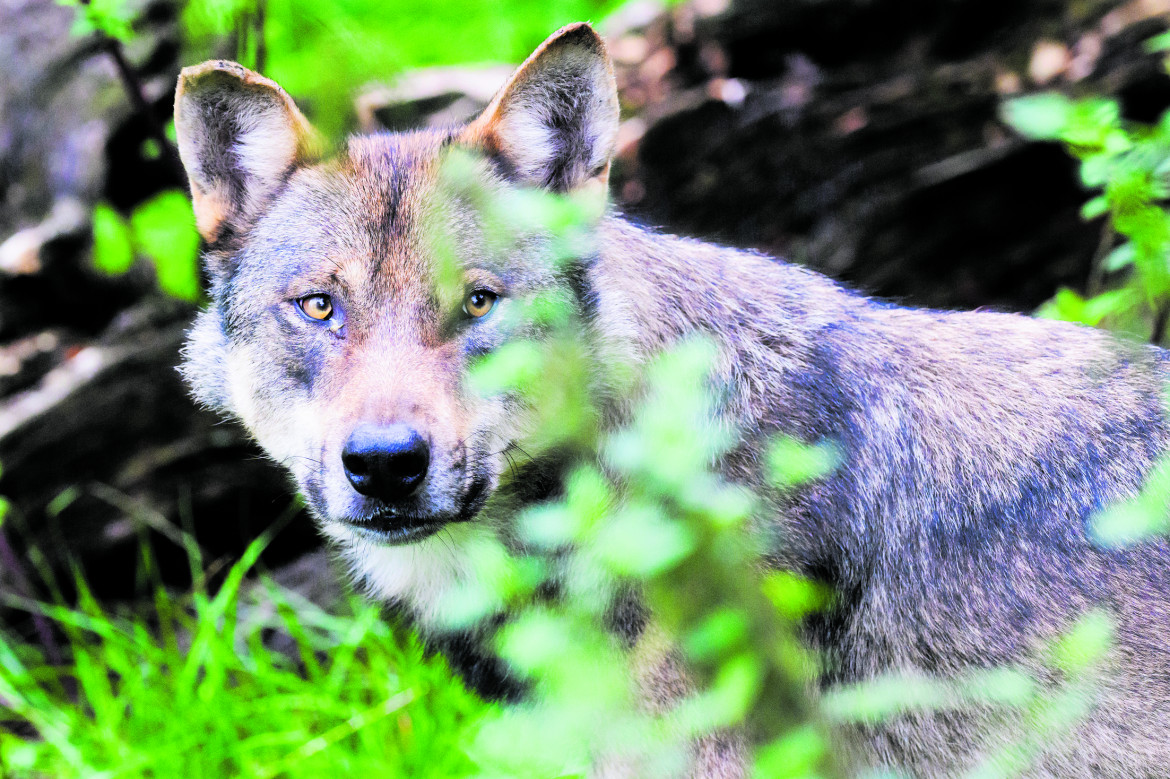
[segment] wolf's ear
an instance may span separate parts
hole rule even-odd
[[[517,181],[563,192],[596,182],[604,189],[615,144],[619,119],[617,92],[611,63],[601,37],[586,23],[568,25],[552,35],[525,61],[482,113],[463,133],[463,140],[500,161],[506,173]]]
[[[247,226],[297,164],[309,161],[316,148],[316,133],[285,91],[278,84],[231,61],[210,61],[182,70],[176,91],[175,124],[180,156],[188,174],[198,230],[205,240],[212,243],[230,228],[238,230]]]

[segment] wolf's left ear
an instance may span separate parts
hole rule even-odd
[[[189,177],[197,227],[204,240],[212,243],[229,229],[240,230],[247,227],[297,164],[311,160],[317,148],[317,137],[309,123],[280,85],[232,61],[210,61],[182,70],[176,91],[175,124],[180,156]]]
[[[516,180],[563,193],[590,184],[598,184],[604,189],[616,141],[619,119],[617,91],[612,66],[601,37],[586,23],[578,23],[564,27],[548,38],[520,67],[483,112],[464,132],[461,140],[479,148],[502,163],[505,172]]]

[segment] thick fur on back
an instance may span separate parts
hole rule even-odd
[[[474,123],[448,131],[355,138],[332,160],[313,158],[308,126],[279,86],[228,62],[185,70],[175,113],[213,281],[210,304],[192,330],[184,370],[199,399],[241,420],[294,478],[351,572],[372,594],[396,604],[442,645],[472,681],[490,693],[509,694],[507,675],[480,645],[432,632],[449,592],[477,584],[469,551],[503,553],[515,509],[556,491],[547,469],[508,476],[505,451],[527,432],[514,399],[479,397],[465,385],[472,361],[516,338],[541,337],[506,314],[514,301],[540,291],[575,302],[597,355],[642,364],[682,338],[703,333],[720,346],[715,381],[727,391],[724,412],[740,433],[739,445],[718,464],[729,478],[767,492],[761,454],[775,434],[838,444],[844,460],[831,476],[772,501],[770,561],[830,584],[839,594],[834,607],[809,625],[809,638],[826,656],[825,686],[892,672],[948,677],[1011,662],[1048,675],[1039,658],[1044,646],[1094,607],[1114,617],[1117,631],[1090,714],[1071,737],[1051,742],[1032,770],[1034,776],[1163,776],[1170,765],[1170,551],[1160,539],[1116,551],[1094,544],[1089,521],[1099,509],[1137,494],[1167,444],[1166,353],[1077,326],[1004,314],[921,311],[875,302],[783,261],[646,231],[609,212],[596,223],[596,253],[560,269],[548,262],[540,235],[491,251],[475,212],[443,193],[436,170],[446,149],[463,145],[484,155],[477,174],[489,192],[516,186],[603,191],[618,116],[604,45],[587,26],[575,25],[551,37]],[[978,708],[914,716],[840,733],[840,745],[862,763],[929,777],[960,774],[1010,739],[1020,724]],[[427,480],[407,504],[389,507],[355,494],[342,470],[339,451],[356,423],[406,419],[427,433],[433,453]],[[436,261],[426,233],[437,226],[453,237],[467,288],[499,291],[499,314],[472,321],[436,292]],[[399,545],[369,527],[387,516],[405,522],[445,522],[443,534]],[[742,758],[708,743],[696,753],[696,775],[739,776]],[[326,328],[296,312],[297,300],[328,292],[337,312]]]
[[[605,226],[611,247],[589,275],[599,303],[595,326],[604,339],[634,338],[646,355],[688,331],[710,333],[723,345],[725,381],[736,390],[733,403],[745,441],[724,466],[733,477],[758,485],[758,456],[763,438],[778,432],[840,444],[845,460],[833,475],[778,508],[776,562],[835,585],[840,602],[811,632],[827,657],[828,683],[859,680],[890,671],[946,677],[996,665],[1019,663],[1045,676],[1038,652],[1093,606],[1107,609],[1117,620],[1116,642],[1094,711],[1073,737],[1053,746],[1036,776],[1159,776],[1170,766],[1170,685],[1164,681],[1170,668],[1170,548],[1156,540],[1126,551],[1107,551],[1092,541],[1089,522],[1095,511],[1136,494],[1168,440],[1165,406],[1166,353],[1078,326],[996,313],[945,313],[901,308],[862,298],[815,274],[767,258],[649,233],[615,220]],[[976,715],[937,715],[904,719],[857,735],[865,763],[895,766],[919,776],[948,776],[992,753],[1007,730],[980,731]]]

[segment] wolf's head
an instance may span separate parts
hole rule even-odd
[[[536,292],[572,294],[567,273],[548,259],[547,242],[536,232],[493,242],[480,212],[444,184],[441,161],[453,148],[475,151],[474,175],[481,192],[500,193],[518,187],[603,193],[617,129],[618,108],[612,71],[601,40],[589,26],[580,23],[558,31],[523,64],[481,116],[463,128],[352,138],[338,155],[323,159],[307,121],[280,86],[234,63],[214,61],[182,71],[174,111],[181,155],[189,177],[199,231],[205,240],[211,302],[191,332],[184,370],[199,399],[240,419],[272,457],[291,471],[327,534],[369,550],[420,541],[444,527],[472,521],[500,483],[507,450],[521,432],[508,396],[482,398],[466,386],[468,365],[529,328],[509,310]]]

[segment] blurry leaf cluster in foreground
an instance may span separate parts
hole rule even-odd
[[[684,339],[655,358],[643,373],[582,342],[583,325],[570,301],[539,295],[516,305],[533,318],[511,324],[532,334],[489,355],[473,370],[473,380],[484,394],[512,393],[522,400],[536,433],[517,452],[537,460],[546,452],[572,455],[563,498],[522,510],[515,527],[519,551],[486,544],[474,562],[496,590],[457,592],[444,610],[457,630],[507,610],[513,615],[496,637],[498,651],[533,684],[531,699],[488,718],[472,752],[480,766],[499,776],[583,775],[619,766],[640,776],[672,776],[683,770],[694,739],[716,732],[743,741],[755,776],[822,777],[856,775],[828,745],[829,726],[871,723],[910,714],[974,706],[994,714],[986,760],[972,776],[1013,776],[1027,769],[1046,741],[1066,733],[1087,711],[1099,661],[1108,647],[1111,624],[1103,614],[1089,614],[1038,660],[1050,682],[1037,683],[1033,666],[994,669],[951,680],[892,674],[812,697],[821,662],[799,640],[801,619],[832,604],[833,593],[790,572],[769,570],[762,557],[785,542],[772,524],[778,495],[831,474],[843,456],[833,441],[774,440],[761,465],[775,487],[762,495],[724,480],[713,466],[739,442],[739,434],[715,398],[727,396],[717,379],[718,347],[706,339]],[[486,191],[476,182],[474,162],[453,151],[443,169],[450,200],[475,205],[493,250],[506,254],[524,244],[531,262],[534,233],[554,265],[592,257],[596,203],[536,192]],[[639,696],[639,681],[664,661],[685,665],[691,689],[648,709]],[[622,647],[607,622],[613,606],[632,595],[640,597],[650,621],[635,648]],[[637,397],[626,422],[612,429],[600,425],[606,397]],[[434,249],[452,285],[458,281],[455,239],[439,234]]]
[[[58,5],[75,8],[77,10],[71,34],[79,36],[89,35],[96,32],[117,40],[129,40],[133,34],[133,12],[127,5],[126,0],[55,0]]]
[[[1094,193],[1081,209],[1084,219],[1105,218],[1099,254],[1087,284],[1088,298],[1068,289],[1061,290],[1054,299],[1040,309],[1039,314],[1095,326],[1103,324],[1162,343],[1170,308],[1170,215],[1164,204],[1170,189],[1170,112],[1150,127],[1123,120],[1117,100],[1104,98],[1071,99],[1058,94],[1041,94],[1009,100],[1004,109],[1005,120],[1029,139],[1060,141],[1079,162],[1082,186]]]

